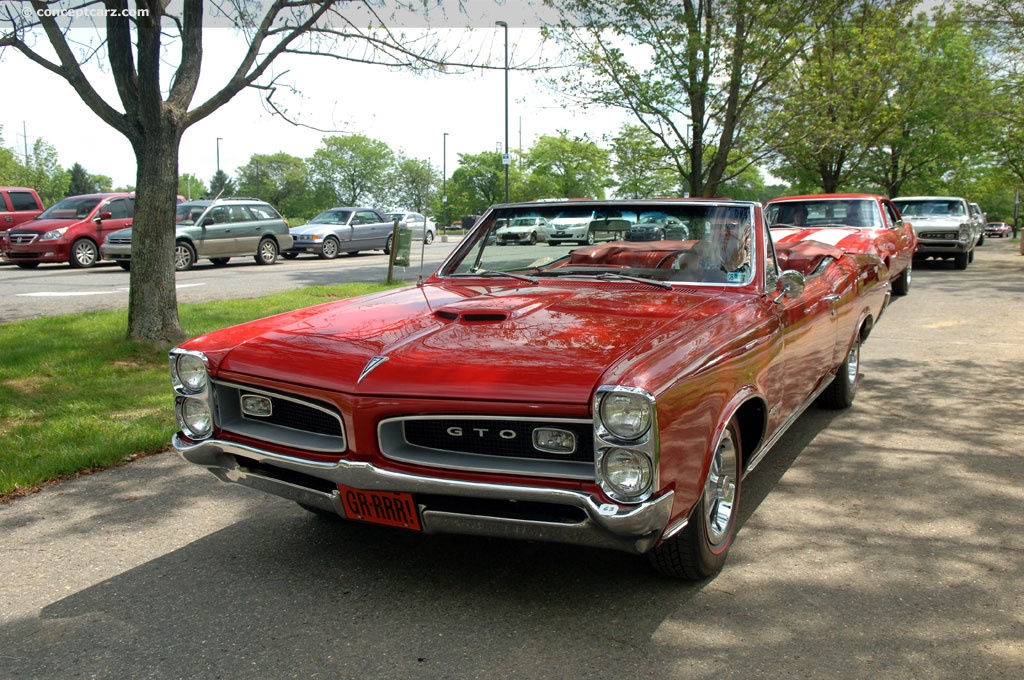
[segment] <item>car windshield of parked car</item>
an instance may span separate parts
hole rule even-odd
[[[907,201],[895,201],[896,206],[904,217],[915,217],[922,218],[937,217],[941,218],[948,217],[959,217],[966,216],[966,209],[961,201],[950,201],[941,200]]]
[[[766,208],[766,218],[771,227],[836,227],[877,228],[881,227],[880,217],[874,199],[830,199],[828,200],[784,201],[769,204]]]
[[[439,272],[441,277],[503,277],[538,281],[546,278],[570,281],[634,279],[664,284],[677,282],[745,285],[753,280],[754,271],[753,204],[741,202],[679,201],[655,213],[643,205],[622,204],[575,208],[567,211],[563,206],[539,204],[503,207],[492,211],[485,216]],[[520,219],[546,219],[547,242],[498,248],[493,237],[503,223],[516,224]],[[559,227],[554,218],[567,212],[590,219],[589,233],[579,233],[578,240],[568,241],[556,239]],[[660,228],[638,234],[633,229],[642,220],[651,220]]]
[[[102,199],[101,197],[71,197],[62,200],[52,206],[39,215],[39,219],[79,219],[87,217]]]
[[[309,221],[310,224],[347,224],[353,211],[345,210],[328,210],[322,212]]]

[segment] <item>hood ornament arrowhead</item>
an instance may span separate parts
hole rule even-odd
[[[363,368],[357,381],[357,385],[362,379],[378,366],[388,360],[388,357],[384,356],[373,356]]]

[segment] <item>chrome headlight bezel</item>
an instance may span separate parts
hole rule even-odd
[[[604,385],[598,389],[593,402],[594,428],[595,480],[610,499],[625,504],[643,503],[659,489],[659,444],[656,403],[653,394],[641,388],[619,385]],[[642,410],[642,417],[634,420],[634,426],[624,428],[617,418],[621,414],[614,410],[625,406]],[[610,428],[605,416],[616,422]],[[627,484],[623,482],[632,476],[634,481]]]
[[[192,440],[201,440],[211,437],[215,428],[214,401],[209,372],[209,362],[204,353],[198,351],[175,348],[168,353],[173,387],[175,394],[175,411],[178,426],[183,434]]]
[[[50,230],[42,234],[39,238],[40,241],[48,241],[60,239],[65,235],[69,228],[70,227],[62,227]]]

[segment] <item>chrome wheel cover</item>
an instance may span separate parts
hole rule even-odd
[[[738,469],[738,453],[731,429],[725,429],[712,459],[704,490],[704,505],[705,509],[704,520],[707,537],[711,545],[717,545],[728,537],[734,509],[737,484],[736,476]]]
[[[97,257],[96,249],[89,240],[81,240],[75,244],[73,256],[77,264],[81,267],[85,268],[90,267],[96,263]]]
[[[852,386],[856,385],[859,369],[859,362],[860,340],[858,337],[852,345],[847,358],[846,364],[848,385]]]

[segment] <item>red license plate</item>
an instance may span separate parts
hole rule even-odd
[[[360,490],[338,484],[339,489],[347,517],[351,519],[420,531],[422,530],[416,506],[412,494],[401,492]]]

